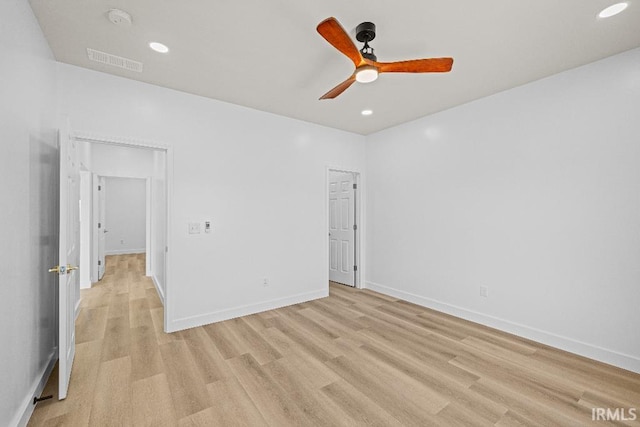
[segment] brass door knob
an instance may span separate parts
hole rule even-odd
[[[56,266],[47,270],[51,273],[65,274],[66,273],[72,271],[77,270],[80,268],[77,266],[71,266],[69,263],[66,267],[64,266]]]

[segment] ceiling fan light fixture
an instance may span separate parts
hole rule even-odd
[[[621,2],[612,5],[602,10],[598,15],[599,18],[606,18],[611,17],[620,13],[626,9],[629,3],[625,2]]]
[[[358,68],[356,72],[356,81],[363,83],[369,83],[375,81],[378,77],[378,71],[376,67],[369,65],[365,65]]]

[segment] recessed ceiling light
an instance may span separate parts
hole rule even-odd
[[[160,53],[165,53],[169,52],[169,48],[165,45],[161,43],[157,42],[151,42],[150,44],[149,42],[149,47],[153,50]]]
[[[626,9],[629,3],[623,2],[620,3],[617,3],[610,6],[602,10],[598,15],[598,17],[603,18],[607,18],[618,14]]]
[[[364,109],[366,110],[362,110],[361,113],[364,116],[369,116],[373,114],[373,111],[369,109]]]

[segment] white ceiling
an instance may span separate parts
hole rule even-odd
[[[367,134],[464,103],[640,46],[640,0],[630,0],[626,12],[608,19],[598,19],[596,13],[617,0],[460,0],[456,1],[410,0],[387,1],[301,0],[136,0],[29,0],[57,60],[63,62],[361,134]],[[315,30],[318,22],[334,15],[355,39],[355,26],[364,21],[373,21],[377,27],[377,37],[371,44],[381,62],[450,55],[455,60],[452,72],[445,74],[384,74],[372,84],[355,84],[335,100],[317,100],[320,96],[352,74],[353,64],[324,40]],[[138,73],[104,65],[87,60],[87,47],[143,62],[144,70]],[[118,7],[132,15],[133,25],[124,28],[114,25],[107,18],[107,11]],[[149,41],[159,41],[171,47],[169,54],[158,54],[148,48]],[[371,108],[375,114],[364,118],[359,112]]]

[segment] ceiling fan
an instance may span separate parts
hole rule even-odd
[[[379,73],[394,72],[420,73],[433,72],[448,72],[452,69],[453,58],[433,58],[391,62],[377,62],[377,58],[374,53],[374,49],[367,44],[375,38],[375,24],[368,22],[361,23],[356,29],[356,39],[364,44],[363,48],[359,51],[336,18],[330,17],[321,22],[317,27],[317,32],[339,51],[352,60],[356,68],[354,72],[349,78],[326,93],[319,99],[333,99],[342,93],[356,81],[363,83],[368,83],[377,79]]]

